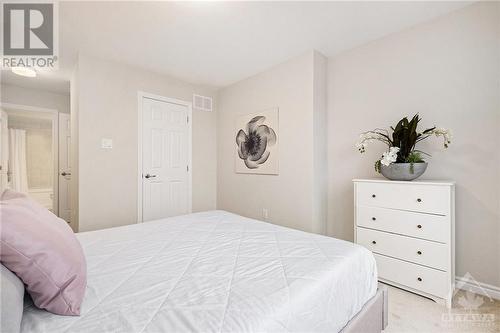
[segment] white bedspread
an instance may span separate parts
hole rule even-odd
[[[338,332],[361,309],[365,302],[375,295],[377,284],[376,264],[371,252],[357,245],[332,238],[298,231],[246,218],[223,211],[211,211],[123,227],[78,234],[86,255],[88,266],[88,284],[81,317],[67,317],[55,315],[31,306],[25,309],[21,332],[288,332]]]

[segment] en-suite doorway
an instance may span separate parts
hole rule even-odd
[[[7,172],[6,187],[24,193],[65,220],[70,224],[70,186],[71,172],[69,162],[70,151],[69,114],[60,113],[56,110],[9,104],[2,104],[2,147],[7,150],[7,154],[2,154],[6,160],[2,162],[2,167],[7,164]]]

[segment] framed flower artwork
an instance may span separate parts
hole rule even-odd
[[[235,173],[261,174],[276,175],[279,173],[279,156],[278,152],[279,142],[279,130],[278,126],[279,116],[279,112],[278,108],[274,108],[256,113],[237,117],[234,134],[235,142]]]

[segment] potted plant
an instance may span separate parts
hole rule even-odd
[[[399,121],[395,127],[390,127],[392,133],[384,129],[376,129],[362,133],[359,141],[356,146],[360,153],[364,153],[368,144],[374,141],[380,141],[388,146],[388,150],[384,152],[381,158],[375,162],[375,170],[380,173],[385,177],[392,180],[412,180],[417,178],[423,174],[428,166],[423,157],[431,155],[415,148],[417,143],[426,139],[433,135],[444,138],[444,148],[447,148],[451,142],[451,133],[448,129],[434,127],[426,129],[422,132],[418,132],[418,124],[421,119],[417,113],[410,121],[406,116]]]

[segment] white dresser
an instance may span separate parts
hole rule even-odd
[[[369,179],[354,179],[355,219],[355,242],[368,248],[373,252],[377,262],[379,280],[433,299],[438,302],[444,302],[450,308],[455,282],[455,260],[454,191],[455,187],[453,182],[421,181],[410,182]]]

